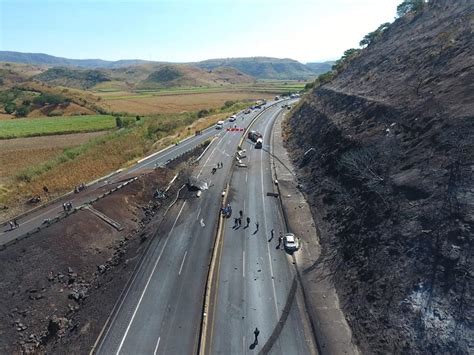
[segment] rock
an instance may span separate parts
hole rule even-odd
[[[68,267],[68,273],[71,274],[73,273],[73,269],[70,267]]]
[[[106,270],[106,266],[104,265],[100,265],[98,266],[98,270],[100,273],[104,273]]]

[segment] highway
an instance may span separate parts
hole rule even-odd
[[[225,128],[231,127],[233,124],[227,121],[224,126],[224,130],[217,130],[213,127],[203,130],[201,135],[191,137],[179,143],[178,145],[169,147],[144,159],[130,168],[116,173],[111,176],[92,183],[86,190],[76,194],[72,193],[56,201],[22,217],[18,218],[19,228],[11,230],[8,223],[1,226],[0,233],[0,245],[5,244],[32,231],[41,226],[45,219],[52,219],[63,213],[63,209],[62,204],[67,201],[72,202],[74,207],[76,207],[89,202],[105,191],[110,190],[125,179],[135,175],[135,176],[149,169],[166,164],[168,160],[172,160],[189,150],[199,145],[208,139],[213,137],[217,134],[222,136],[225,132]],[[240,114],[237,123],[240,125],[248,123],[261,110],[253,110],[250,114],[246,115]],[[241,120],[243,116],[245,121]]]
[[[248,140],[243,146],[247,151],[246,163],[249,169],[235,169],[231,182],[231,194],[228,200],[234,211],[243,211],[243,225],[239,228],[234,228],[234,218],[227,219],[224,228],[223,244],[217,274],[217,283],[211,315],[206,352],[210,354],[243,354],[262,351],[274,354],[307,354],[316,353],[309,325],[304,323],[306,312],[297,306],[297,298],[294,293],[295,279],[295,271],[290,256],[281,248],[277,249],[280,232],[285,233],[285,229],[277,198],[266,194],[274,192],[272,177],[270,167],[270,157],[268,153],[273,122],[281,109],[279,105],[266,111],[253,127],[264,135],[264,149],[255,149]],[[258,344],[254,344],[255,337],[254,332],[255,328],[259,329]],[[246,217],[250,217],[250,227],[246,227]],[[272,240],[272,229],[274,236]]]
[[[221,194],[225,187],[235,152],[242,132],[230,132],[224,130],[202,158],[199,165],[194,171],[194,176],[205,180],[211,187],[203,192],[200,198],[194,196],[179,201],[170,211],[154,237],[152,243],[135,276],[113,316],[96,350],[97,354],[192,354],[198,351],[204,291],[222,198]],[[236,123],[240,127],[247,125],[254,116],[239,114]],[[213,175],[210,170],[222,161],[224,166]]]

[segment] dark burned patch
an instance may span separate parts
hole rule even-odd
[[[472,67],[468,57],[468,34],[469,18],[466,3],[461,2],[447,6],[445,1],[433,1],[423,13],[415,18],[398,19],[384,39],[369,47],[329,84],[313,91],[287,122],[287,144],[299,169],[298,176],[321,231],[322,259],[333,272],[334,280],[360,349],[368,353],[470,353],[474,314],[470,272],[474,268],[472,254],[472,232],[474,217],[472,167],[474,163],[474,137]],[[314,148],[314,158],[305,160],[303,153]],[[362,81],[368,67],[372,79]],[[443,38],[447,36],[453,39],[448,46]]]

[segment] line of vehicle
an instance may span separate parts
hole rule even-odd
[[[141,303],[150,283],[152,277],[154,273],[164,251],[172,233],[175,226],[177,222],[186,203],[185,200],[177,216],[165,241],[161,251],[155,263],[149,276],[146,284],[143,290],[137,305],[133,313],[130,321],[127,327],[124,335],[121,341],[118,349],[116,353],[118,355],[120,352],[130,329]]]

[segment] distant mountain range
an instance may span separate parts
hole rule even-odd
[[[225,67],[234,69],[242,73],[257,79],[302,80],[309,80],[331,69],[332,62],[303,64],[295,60],[264,57],[252,57],[250,58],[238,58],[212,59],[199,62],[189,63],[180,63],[206,70],[212,70]],[[8,62],[28,64],[41,65],[52,67],[79,67],[91,69],[115,69],[150,63],[151,64],[165,64],[165,62],[155,62],[136,59],[126,60],[110,61],[98,59],[72,59],[59,57],[38,53],[25,53],[9,51],[0,51],[0,62]]]

